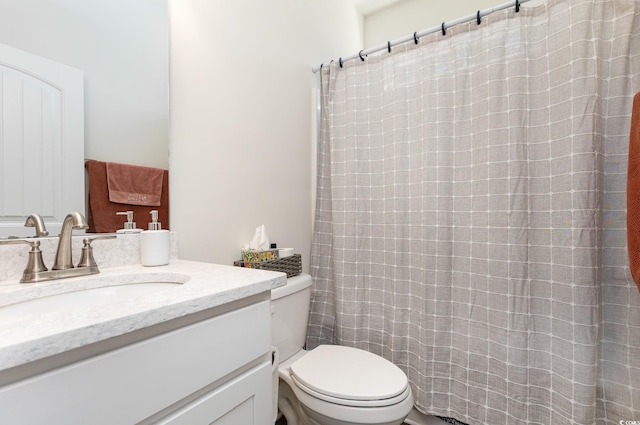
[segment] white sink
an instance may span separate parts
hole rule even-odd
[[[0,307],[0,317],[40,314],[70,310],[81,307],[90,307],[134,298],[153,294],[167,289],[179,287],[182,282],[145,282],[143,283],[127,283],[80,290],[36,298]]]

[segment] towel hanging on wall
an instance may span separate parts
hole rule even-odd
[[[640,92],[635,95],[633,102],[630,135],[629,146],[627,192],[627,233],[628,251],[631,273],[640,291]]]
[[[106,162],[106,169],[110,202],[134,205],[160,206],[163,183],[163,169],[133,165],[110,162]]]

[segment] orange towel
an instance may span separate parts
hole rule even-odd
[[[160,200],[162,191],[163,175],[164,170],[156,168],[125,164],[110,162],[106,162],[107,179],[109,191],[109,200],[112,202],[133,205],[137,205],[160,206]]]
[[[640,291],[640,92],[634,96],[632,112],[630,135],[628,163],[627,198],[627,231],[628,251],[630,263],[631,274]]]
[[[139,229],[148,230],[148,223],[151,219],[150,210],[158,210],[159,218],[163,229],[169,229],[169,187],[168,170],[163,170],[162,190],[160,202],[160,206],[125,205],[120,203],[114,203],[109,200],[109,194],[106,169],[107,163],[94,160],[87,160],[85,165],[88,175],[88,204],[87,219],[89,226],[88,232],[95,233],[110,233],[122,228],[127,218],[115,212],[129,210],[134,211],[134,219]]]

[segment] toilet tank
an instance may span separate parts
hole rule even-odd
[[[278,349],[280,361],[284,361],[304,348],[305,344],[310,305],[311,283],[311,276],[307,274],[302,274],[287,279],[287,285],[271,290],[271,307],[272,345]]]

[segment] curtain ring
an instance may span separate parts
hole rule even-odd
[[[519,0],[515,0],[515,10],[517,14],[520,10],[520,2]]]
[[[416,33],[415,31],[413,36],[415,44],[418,44],[419,40],[417,36],[417,31]]]
[[[388,49],[388,53],[391,53],[391,44],[389,40],[388,42],[388,47],[387,45]]]
[[[442,22],[441,28],[442,30],[442,35],[445,36],[446,34],[445,22]]]
[[[362,55],[362,52],[365,50],[361,50],[359,53],[360,60],[361,59],[364,63],[365,59]]]
[[[481,23],[481,19],[480,10],[478,10],[477,13],[477,24],[480,25]]]
[[[339,64],[340,68],[343,68],[343,62],[341,56],[339,59]]]

